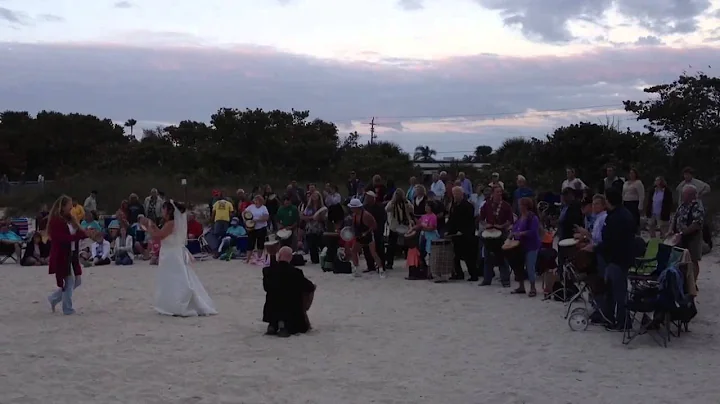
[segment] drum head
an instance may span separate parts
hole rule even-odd
[[[671,235],[663,241],[663,244],[665,244],[673,247],[678,245],[680,237],[679,237],[676,235]]]
[[[254,228],[255,226],[255,224],[253,220],[246,220],[245,224],[247,228]]]
[[[576,239],[572,238],[567,238],[569,239],[564,239],[559,241],[558,245],[561,247],[569,247],[574,246],[576,245],[578,241]]]
[[[494,239],[499,238],[502,236],[502,232],[499,230],[494,229],[490,229],[482,232],[482,237],[488,239]]]
[[[285,240],[291,237],[292,235],[292,231],[287,229],[281,229],[276,232],[277,237],[278,237],[281,239]]]
[[[341,239],[348,242],[354,239],[355,236],[352,228],[348,226],[346,226],[340,231],[340,235]]]
[[[246,220],[251,220],[253,219],[253,215],[252,212],[248,211],[244,211],[246,212],[243,212],[243,218]]]
[[[404,234],[408,233],[409,229],[409,227],[404,225],[400,225],[396,227],[396,232],[400,234]]]
[[[406,233],[405,232],[405,237],[408,238],[415,237],[417,235],[417,231],[413,230],[411,230]]]
[[[519,246],[520,244],[521,243],[517,240],[506,240],[502,246],[503,251],[504,250],[508,250],[513,249]]]
[[[270,195],[269,195],[268,199],[271,200],[277,199],[276,198],[276,194],[272,194]]]

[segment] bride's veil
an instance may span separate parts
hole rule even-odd
[[[173,232],[175,237],[179,244],[183,246],[187,244],[187,222],[186,213],[183,213],[178,209],[173,200],[170,200],[174,208],[174,212],[173,216],[174,222],[174,228]]]

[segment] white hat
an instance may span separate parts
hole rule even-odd
[[[362,202],[358,199],[353,197],[347,206],[350,208],[360,208],[363,206]]]
[[[494,177],[499,177],[499,173],[495,172],[493,172],[491,176]]]
[[[371,191],[367,191],[366,194],[367,195],[371,197],[376,197],[378,196],[374,193],[376,192]]]

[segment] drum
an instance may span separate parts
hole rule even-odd
[[[245,226],[247,230],[253,230],[255,226],[255,224],[253,220],[246,220],[245,222]]]
[[[242,215],[245,220],[251,220],[253,219],[253,215],[252,212],[248,211],[244,211]]]
[[[414,230],[412,230],[404,234],[404,243],[403,245],[409,249],[414,248],[419,248],[419,245],[420,233]]]
[[[347,242],[354,240],[355,236],[354,231],[351,226],[347,226],[343,228],[342,228],[339,234],[341,239]]]
[[[662,243],[674,247],[680,244],[682,238],[680,234],[675,234],[666,238]]]
[[[405,225],[398,225],[395,231],[397,233],[401,235],[403,235],[409,232],[409,227]]]
[[[447,239],[439,239],[431,242],[430,263],[430,270],[432,278],[437,282],[447,282],[452,273],[454,268],[454,251],[452,241]]]
[[[328,207],[322,207],[313,215],[313,219],[316,220],[320,219],[321,217],[323,218],[327,216]]]
[[[576,246],[579,240],[572,238],[569,238],[558,241],[558,262],[572,262],[577,254],[578,250]]]
[[[507,239],[503,244],[501,248],[503,256],[514,273],[516,281],[520,282],[527,279],[527,272],[525,266],[525,253],[518,240]]]
[[[337,251],[336,255],[338,260],[342,262],[349,262],[349,255],[344,247],[341,247],[337,249]]]
[[[281,229],[276,232],[277,237],[281,240],[285,240],[289,239],[292,235],[292,230],[288,229]]]
[[[502,231],[495,229],[487,229],[489,230],[484,230],[481,234],[486,251],[492,254],[499,255],[501,252],[501,248],[503,244],[503,235]]]
[[[264,244],[266,250],[268,254],[273,255],[277,254],[281,246],[279,242],[277,241],[269,241]]]
[[[326,253],[326,258],[322,267],[323,271],[333,271],[333,262],[337,256],[337,252],[339,247],[339,234],[335,232],[324,232],[323,235],[323,244],[327,248]]]

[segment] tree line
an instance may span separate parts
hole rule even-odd
[[[43,111],[34,116],[24,111],[7,111],[0,114],[0,175],[5,174],[12,180],[37,178],[40,173],[48,180],[104,175],[122,178],[135,174],[180,177],[208,185],[221,178],[234,178],[237,184],[259,184],[276,180],[342,181],[350,170],[365,180],[378,173],[401,184],[416,173],[411,160],[432,161],[435,153],[429,146],[418,146],[412,156],[392,142],[360,143],[357,132],[341,136],[335,124],[319,119],[311,120],[309,111],[290,111],[222,108],[210,117],[209,122],[183,121],[175,125],[144,130],[140,140],[134,136],[135,119],[127,119],[128,135],[122,125],[92,115]],[[625,100],[624,108],[646,123],[643,131],[624,130],[612,122],[598,123],[582,122],[559,128],[544,137],[507,139],[497,150],[480,144],[473,154],[452,165],[458,170],[473,171],[463,167],[463,162],[484,162],[489,164],[488,170],[498,171],[507,179],[523,173],[536,188],[556,188],[562,179],[566,166],[574,167],[586,183],[600,182],[606,165],[615,165],[621,172],[633,167],[638,169],[647,185],[658,174],[672,180],[679,179],[682,166],[694,166],[699,178],[717,184],[720,162],[716,157],[720,150],[720,78],[699,73],[694,75],[684,74],[671,83],[654,86],[644,89],[651,97],[643,101]]]

